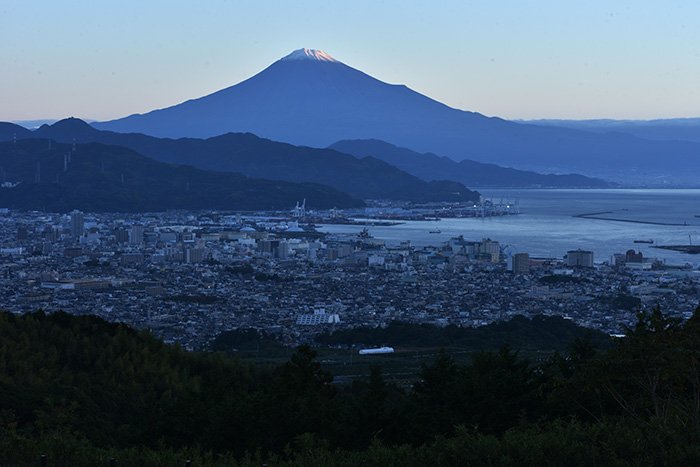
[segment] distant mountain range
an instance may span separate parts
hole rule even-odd
[[[0,141],[11,141],[14,139],[22,139],[31,138],[33,135],[32,131],[25,128],[17,124],[12,123],[8,122],[0,122]]]
[[[50,125],[60,120],[61,119],[40,119],[38,120],[17,120],[11,122],[19,125],[31,130],[39,127],[45,124],[49,124]],[[92,120],[84,120],[89,122]]]
[[[288,209],[305,197],[308,205],[315,208],[356,207],[364,205],[362,201],[323,185],[251,179],[240,174],[206,171],[187,166],[177,166],[155,161],[122,147],[94,143],[73,145],[50,142],[45,139],[27,139],[0,143],[0,207],[22,209],[65,212],[76,208],[91,212],[108,211],[120,212],[161,211],[171,209],[192,209],[251,210]]]
[[[700,118],[678,118],[674,119],[632,120],[597,119],[593,120],[563,120],[551,119],[524,121],[526,123],[541,125],[562,127],[601,133],[618,132],[652,140],[667,140],[700,142]]]
[[[518,123],[451,108],[401,85],[387,84],[348,66],[319,51],[301,49],[277,61],[256,75],[240,83],[212,94],[148,113],[96,124],[98,128],[121,132],[137,132],[163,137],[210,137],[230,132],[250,132],[263,137],[299,145],[325,147],[341,140],[378,139],[422,153],[431,152],[459,161],[466,159],[549,173],[579,173],[633,183],[700,182],[700,143],[685,141],[652,141],[621,133],[598,133],[554,126]]]
[[[161,162],[190,165],[207,170],[241,173],[250,177],[295,182],[309,182],[327,185],[357,198],[402,200],[418,202],[447,201],[473,201],[479,199],[479,194],[454,181],[437,181],[427,182],[373,157],[358,158],[329,149],[318,149],[295,146],[263,139],[251,134],[228,134],[206,139],[177,139],[157,138],[140,134],[126,134],[98,130],[79,119],[69,118],[50,125],[45,125],[32,132],[23,128],[9,124],[0,125],[0,139],[10,140],[15,134],[18,139],[29,138],[45,138],[66,143],[74,141],[79,143],[94,142],[126,147]]]
[[[437,180],[448,179],[458,181],[472,187],[611,187],[611,183],[606,181],[575,174],[564,175],[542,174],[468,160],[457,162],[446,157],[428,153],[422,154],[406,148],[401,148],[379,140],[344,140],[331,145],[330,148],[359,157],[371,156],[382,160],[425,180]]]

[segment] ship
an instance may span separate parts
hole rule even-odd
[[[434,234],[438,234],[442,233],[440,229],[433,229],[435,230],[430,230],[429,233]]]
[[[648,240],[634,240],[633,243],[640,244],[653,244],[654,242],[653,238]]]
[[[357,238],[365,240],[365,239],[369,239],[373,238],[366,227],[362,229],[362,231],[357,234]]]

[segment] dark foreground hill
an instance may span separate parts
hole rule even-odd
[[[195,465],[220,466],[287,465],[291,466],[364,465],[545,465],[698,465],[700,450],[697,353],[700,348],[700,319],[697,314],[684,324],[655,313],[640,313],[639,324],[607,352],[600,352],[583,339],[573,342],[569,351],[532,363],[509,349],[474,355],[470,363],[458,365],[448,354],[438,353],[433,363],[425,366],[413,387],[401,387],[388,383],[377,366],[350,384],[334,386],[332,376],[321,368],[312,349],[301,346],[288,362],[273,368],[249,366],[219,354],[189,353],[125,326],[88,316],[75,317],[64,313],[0,314],[0,464],[5,465],[39,465],[39,455],[45,452],[49,465],[91,466],[106,465],[109,458],[118,458],[119,465],[146,467],[184,465],[187,458]]]
[[[393,322],[386,327],[373,328],[361,327],[319,335],[316,340],[321,344],[334,345],[397,346],[413,348],[428,347],[445,347],[466,349],[474,351],[497,350],[504,346],[522,350],[550,350],[565,351],[571,343],[577,339],[585,338],[598,348],[604,348],[610,345],[610,337],[601,332],[580,327],[574,323],[561,317],[537,316],[531,319],[521,316],[516,316],[510,320],[492,323],[486,326],[475,328],[453,326],[439,327],[427,324],[413,324],[398,322]]]
[[[5,185],[0,191],[0,206],[8,208],[64,212],[74,209],[97,212],[102,211],[130,212],[157,211],[172,209],[217,209],[248,210],[290,209],[298,200],[307,199],[307,204],[315,208],[350,207],[363,206],[362,201],[323,185],[252,179],[240,174],[206,171],[187,166],[177,166],[155,161],[126,148],[93,143],[75,146],[34,139],[0,143],[0,176]]]
[[[359,157],[366,157],[370,156],[380,159],[424,180],[453,180],[472,187],[586,187],[610,187],[612,184],[603,180],[576,174],[543,174],[474,161],[468,159],[457,162],[449,158],[429,153],[422,154],[406,148],[401,148],[380,140],[344,140],[331,145],[330,148]]]
[[[70,118],[48,125],[44,125],[32,133],[33,137],[47,138],[66,143],[76,141],[80,143],[95,142],[126,147],[146,156],[162,162],[189,165],[205,170],[241,173],[250,177],[299,183],[317,183],[327,185],[361,199],[385,199],[421,202],[444,201],[473,201],[478,199],[479,194],[454,181],[434,181],[428,182],[373,157],[358,158],[332,150],[301,147],[260,138],[252,134],[231,133],[206,139],[183,138],[177,139],[157,138],[141,134],[124,134],[98,130],[81,120]]]

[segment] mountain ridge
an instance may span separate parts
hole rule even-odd
[[[571,188],[610,187],[614,185],[606,181],[575,174],[542,174],[489,164],[466,159],[458,162],[446,157],[430,153],[420,153],[379,140],[343,140],[335,143],[329,147],[358,157],[372,156],[380,159],[425,180],[446,179],[456,181],[475,188],[494,187]]]
[[[16,142],[0,142],[0,162],[3,180],[9,184],[0,189],[0,205],[6,208],[64,212],[76,209],[94,212],[110,211],[127,212],[162,211],[169,209],[276,210],[291,209],[295,202],[306,198],[310,207],[319,209],[337,207],[359,207],[365,205],[362,201],[326,186],[318,185],[254,179],[235,173],[205,171],[188,166],[167,164],[150,159],[124,147],[94,143],[79,144],[47,143],[46,139],[23,139]]]
[[[361,199],[387,199],[420,202],[447,201],[475,201],[480,195],[457,182],[449,181],[439,181],[427,182],[375,158],[358,159],[353,156],[332,150],[294,146],[265,139],[249,133],[229,133],[206,139],[186,138],[175,139],[159,138],[146,135],[121,133],[98,130],[80,119],[68,118],[51,125],[45,125],[31,133],[32,137],[47,138],[66,143],[77,142],[97,142],[126,147],[153,159],[166,163],[191,165],[201,169],[228,172],[238,172],[251,177],[296,182],[321,183]]]
[[[262,137],[304,146],[326,147],[340,140],[377,139],[420,152],[434,152],[458,161],[465,159],[545,172],[577,172],[585,175],[632,182],[658,179],[660,175],[668,180],[685,180],[690,177],[700,183],[700,175],[694,177],[688,169],[700,169],[700,144],[691,142],[650,141],[625,134],[600,134],[574,129],[518,123],[450,107],[403,85],[388,84],[338,61],[298,60],[278,60],[257,74],[239,83],[205,96],[151,112],[95,124],[97,128],[122,132],[138,132],[161,137],[208,137],[229,132],[250,132]]]

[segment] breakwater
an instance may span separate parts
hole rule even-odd
[[[661,245],[657,246],[652,247],[654,248],[668,250],[676,251],[689,254],[700,254],[700,245]]]
[[[625,222],[630,223],[651,225],[674,226],[688,226],[687,222],[679,223],[673,223],[628,219],[605,217],[600,217],[608,214],[615,214],[611,211],[604,211],[600,212],[581,214],[573,215],[573,217],[580,218],[619,222]]]

